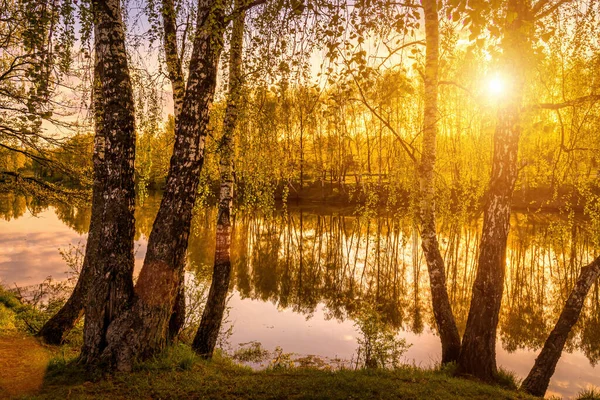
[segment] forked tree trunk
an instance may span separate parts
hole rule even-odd
[[[92,196],[91,218],[89,227],[83,264],[75,287],[68,300],[58,312],[46,322],[37,335],[47,343],[57,345],[61,343],[64,337],[74,326],[83,314],[92,273],[91,274],[90,259],[95,259],[101,227],[102,213],[104,206],[104,185],[106,170],[104,166],[105,141],[102,123],[103,114],[100,83],[97,68],[94,68],[94,82],[93,97],[95,124],[95,131],[93,155],[93,166],[94,176]]]
[[[107,336],[108,345],[103,355],[104,361],[120,370],[130,370],[135,359],[147,357],[162,349],[166,342],[167,332],[181,280],[181,269],[184,267],[193,209],[196,197],[200,172],[202,165],[210,106],[213,100],[216,82],[218,62],[221,50],[225,25],[224,16],[225,4],[223,0],[199,0],[197,27],[189,70],[189,76],[182,110],[175,127],[175,143],[166,185],[161,204],[150,235],[144,264],[137,282],[132,306],[110,325]]]
[[[520,125],[520,112],[524,79],[524,65],[522,61],[527,51],[528,40],[532,27],[528,18],[529,10],[528,1],[518,0],[509,0],[507,7],[507,19],[505,27],[505,35],[502,45],[504,51],[503,60],[505,77],[513,82],[506,99],[498,111],[498,119],[494,135],[494,150],[491,176],[487,193],[477,273],[473,288],[473,293],[458,365],[458,374],[471,375],[488,382],[494,382],[497,372],[495,345],[499,313],[503,294],[506,258],[506,247],[510,224],[511,206],[512,195],[518,172],[517,164],[518,144],[521,130]]]
[[[564,307],[554,328],[547,339],[532,369],[522,384],[522,389],[528,393],[537,396],[544,396],[561,355],[567,339],[573,327],[577,323],[587,295],[593,283],[596,282],[600,274],[600,256],[590,264],[582,268],[576,283]]]
[[[81,358],[84,363],[95,363],[106,345],[106,331],[109,325],[129,303],[133,292],[132,278],[134,263],[133,243],[135,230],[134,209],[135,205],[134,174],[135,144],[133,92],[128,70],[124,31],[120,4],[120,0],[93,0],[92,4],[95,32],[96,67],[101,86],[102,112],[102,123],[104,143],[103,165],[105,169],[103,193],[104,202],[99,219],[94,255],[87,260],[91,276],[85,309],[86,315],[84,326],[84,342],[81,353]]]
[[[419,170],[420,192],[420,220],[422,245],[428,268],[432,298],[433,310],[442,345],[442,364],[457,361],[460,351],[460,338],[447,291],[444,261],[440,253],[436,230],[435,203],[435,182],[434,171],[436,160],[436,143],[438,111],[437,107],[438,85],[439,30],[437,5],[436,0],[422,0],[425,16],[426,44],[426,59],[424,79],[424,119],[422,152]]]
[[[176,125],[180,116],[185,94],[185,83],[182,70],[181,59],[178,52],[177,40],[176,17],[176,12],[173,0],[162,0],[162,12],[164,34],[163,47],[165,52],[166,64],[172,88],[172,96],[174,104],[174,117]],[[176,339],[185,321],[185,302],[184,269],[182,266],[179,280],[180,282],[173,312],[170,319],[167,340],[170,342]]]
[[[199,328],[193,342],[193,349],[204,358],[211,358],[216,345],[225,309],[230,278],[231,266],[230,254],[232,229],[231,218],[234,185],[233,172],[233,166],[235,150],[235,133],[238,117],[238,109],[241,98],[242,80],[242,55],[245,13],[241,13],[234,21],[231,38],[229,74],[229,90],[223,126],[222,138],[219,146],[220,154],[220,191],[216,233],[216,241],[215,258],[211,285]],[[236,7],[241,7],[241,0],[236,0]]]

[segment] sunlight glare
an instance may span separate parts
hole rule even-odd
[[[506,89],[506,83],[500,76],[496,75],[494,75],[488,82],[488,90],[489,94],[493,97],[500,97],[505,93]]]

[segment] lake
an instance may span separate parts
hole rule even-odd
[[[352,360],[356,358],[360,330],[354,320],[365,304],[374,304],[383,321],[398,329],[398,335],[411,345],[403,357],[404,362],[426,368],[440,361],[441,349],[433,324],[427,271],[413,220],[408,212],[375,213],[371,210],[322,206],[290,206],[270,212],[238,212],[235,216],[232,243],[232,288],[226,325],[233,329],[227,345],[234,350],[241,343],[256,341],[271,352],[277,347],[300,356],[315,355],[328,359]],[[504,297],[498,333],[497,352],[498,365],[523,377],[528,373],[539,350],[557,318],[581,267],[598,254],[598,224],[578,216],[539,212],[531,213],[515,212],[512,217],[507,256],[507,268]],[[85,244],[90,208],[41,204],[29,198],[9,193],[0,195],[0,281],[6,287],[28,287],[41,283],[48,275],[59,280],[67,278],[68,267],[58,250]],[[597,283],[592,288],[580,320],[557,367],[547,395],[571,396],[591,385],[600,386],[600,294]],[[440,240],[447,270],[449,293],[461,333],[465,326],[475,272],[482,216],[465,216],[449,213],[440,217]],[[195,276],[201,287],[209,282],[215,243],[215,209],[198,209],[194,219],[188,254],[188,279]],[[160,200],[159,194],[151,194],[136,211],[136,269],[141,268],[147,240]]]

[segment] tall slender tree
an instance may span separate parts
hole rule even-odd
[[[182,67],[182,62],[177,43],[177,19],[176,9],[174,4],[174,0],[163,0],[162,5],[161,12],[163,24],[163,46],[169,79],[171,82],[174,107],[174,116],[176,121],[178,119],[182,109],[185,93],[185,82]]]
[[[438,106],[439,56],[439,18],[436,0],[423,0],[422,4],[424,12],[426,43],[426,59],[424,75],[423,141],[419,169],[421,234],[422,246],[428,268],[432,296],[433,310],[442,345],[442,364],[457,361],[460,351],[460,338],[450,303],[446,285],[446,277],[444,261],[440,252],[436,229],[435,204],[435,178],[437,122],[439,118]]]
[[[235,151],[235,132],[237,123],[243,84],[242,61],[243,41],[245,21],[245,12],[241,12],[234,21],[231,35],[229,63],[229,87],[222,134],[219,145],[220,159],[219,167],[220,171],[220,189],[216,233],[216,245],[212,281],[200,325],[193,342],[193,347],[195,351],[205,358],[211,358],[216,345],[225,309],[231,271],[231,261],[230,257],[232,229],[231,218],[234,186],[233,167]],[[243,6],[242,0],[236,0],[236,9]]]
[[[173,0],[163,0],[161,12],[163,23],[163,47],[165,55],[167,69],[172,89],[172,95],[174,106],[174,117],[176,124],[180,116],[183,105],[185,94],[185,81],[182,68],[182,59],[178,50],[177,39],[177,18],[175,5]],[[185,321],[185,312],[186,305],[185,300],[184,267],[180,267],[180,274],[178,291],[174,309],[169,323],[168,338],[169,341],[174,340],[177,336]]]
[[[71,330],[84,312],[88,290],[92,276],[91,262],[95,259],[101,232],[102,216],[105,204],[105,194],[104,185],[106,178],[106,167],[104,161],[106,140],[102,123],[103,119],[102,88],[99,73],[99,69],[95,66],[94,71],[93,100],[95,130],[93,154],[93,171],[94,177],[92,193],[91,215],[84,258],[80,274],[75,287],[68,300],[58,312],[47,321],[37,334],[47,343],[57,345],[61,343],[65,334]]]
[[[498,110],[498,117],[493,140],[494,145],[491,175],[487,192],[477,271],[466,328],[462,343],[458,366],[459,373],[475,376],[485,381],[494,381],[497,372],[496,357],[496,336],[500,307],[503,293],[506,262],[506,247],[510,224],[512,195],[518,172],[517,164],[518,144],[521,131],[521,112],[525,74],[526,58],[530,51],[530,40],[534,29],[529,0],[507,0],[501,59],[503,75],[512,82]]]
[[[600,276],[600,256],[590,264],[582,268],[578,278],[552,331],[546,340],[544,345],[540,353],[536,359],[533,367],[522,384],[522,389],[531,394],[537,396],[544,396],[561,355],[568,337],[573,327],[577,322],[581,313],[587,295],[593,283],[597,281]]]

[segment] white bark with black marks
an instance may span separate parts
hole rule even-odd
[[[211,358],[216,345],[225,309],[231,270],[231,261],[230,257],[232,228],[231,219],[234,185],[233,168],[235,149],[235,132],[237,123],[243,83],[242,64],[243,37],[244,31],[245,13],[241,12],[235,19],[232,30],[229,63],[229,89],[223,125],[223,133],[219,144],[220,158],[220,190],[216,234],[216,241],[215,258],[211,285],[199,328],[193,342],[193,349],[204,358]],[[242,6],[241,0],[236,0],[236,9]]]
[[[528,393],[537,396],[544,396],[561,355],[568,337],[573,327],[578,321],[588,293],[593,283],[597,281],[600,275],[600,256],[590,264],[582,268],[575,285],[571,292],[555,326],[546,341],[540,353],[536,359],[533,367],[526,378],[523,382],[521,388]]]
[[[218,63],[221,51],[225,26],[225,2],[221,0],[199,0],[197,27],[189,69],[189,76],[182,109],[175,128],[175,142],[165,189],[159,210],[150,235],[144,264],[136,285],[132,307],[110,326],[107,336],[107,347],[103,355],[104,362],[120,370],[130,370],[135,360],[148,357],[162,349],[166,343],[170,317],[173,311],[184,267],[193,210],[197,194],[198,182],[204,154],[204,145],[209,117],[209,109],[214,97]]]
[[[517,163],[518,147],[521,130],[520,123],[524,81],[524,60],[530,48],[530,39],[532,32],[530,17],[529,1],[509,0],[507,6],[507,13],[504,38],[502,43],[504,72],[513,82],[510,93],[498,110],[498,119],[494,135],[494,148],[491,177],[486,195],[486,201],[477,271],[468,318],[458,363],[458,374],[474,376],[489,383],[496,379],[497,370],[495,349],[498,320],[503,293],[506,262],[506,247],[510,224],[511,204],[514,187],[518,173]]]
[[[185,83],[182,68],[182,64],[177,45],[177,35],[176,12],[175,6],[173,0],[162,0],[162,7],[161,11],[163,19],[163,47],[165,54],[167,69],[172,88],[172,95],[174,106],[174,117],[176,125],[182,110],[185,94]],[[185,301],[184,268],[181,269],[179,280],[180,282],[173,312],[169,322],[168,339],[169,342],[175,340],[185,321]]]
[[[104,153],[96,153],[95,162],[101,162],[103,170],[101,199],[95,204],[100,205],[97,225],[92,226],[97,242],[95,248],[86,250],[95,252],[87,259],[91,275],[85,308],[84,341],[81,353],[82,362],[93,364],[97,362],[106,345],[106,332],[109,325],[128,305],[133,292],[132,278],[134,263],[133,245],[135,230],[134,210],[135,204],[134,179],[135,136],[133,91],[129,74],[125,46],[125,37],[120,0],[93,0],[92,5],[95,33],[96,70],[100,84],[99,94],[102,111],[101,119],[102,133],[96,137],[96,150]]]
[[[439,63],[439,32],[438,13],[436,0],[423,0],[423,7],[425,15],[426,51],[426,59],[424,79],[424,102],[423,141],[419,171],[420,197],[420,231],[422,246],[428,267],[434,316],[442,344],[442,364],[458,360],[460,350],[460,338],[451,306],[446,285],[446,278],[444,261],[440,252],[436,229],[435,204],[435,177],[434,172],[436,160],[436,145],[438,110],[437,106]]]
[[[171,82],[174,105],[174,116],[176,122],[181,112],[185,94],[185,83],[182,69],[182,65],[178,50],[177,41],[176,12],[173,0],[162,0],[162,7],[161,11],[163,19],[163,46],[165,54],[168,75]]]

